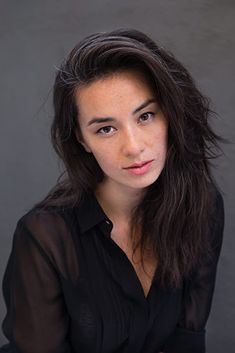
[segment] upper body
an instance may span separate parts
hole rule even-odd
[[[209,160],[213,155],[212,148],[219,138],[208,125],[209,109],[206,100],[197,89],[187,70],[172,56],[159,47],[141,32],[118,30],[113,32],[96,34],[86,38],[74,48],[56,76],[54,91],[54,120],[52,126],[52,139],[56,150],[64,162],[67,178],[59,182],[46,198],[19,221],[14,235],[13,246],[4,278],[3,288],[7,309],[3,330],[16,352],[27,353],[97,352],[156,353],[162,351],[166,353],[205,353],[205,327],[212,301],[217,265],[221,247],[224,221],[223,201],[211,174]]]
[[[106,215],[94,195],[87,195],[81,203],[75,207],[66,209],[53,209],[46,211],[34,209],[19,221],[14,235],[13,247],[4,278],[3,289],[7,307],[7,315],[4,321],[3,330],[6,336],[17,349],[16,352],[53,352],[57,353],[82,352],[125,352],[154,353],[162,351],[166,353],[201,353],[205,351],[205,327],[210,310],[214,288],[217,263],[221,247],[224,217],[223,212],[223,201],[221,195],[213,189],[213,195],[215,208],[212,217],[211,240],[214,244],[214,256],[212,260],[205,259],[204,264],[176,290],[170,289],[163,290],[158,286],[157,273],[148,293],[145,292],[132,264],[125,252],[112,238],[112,222]]]

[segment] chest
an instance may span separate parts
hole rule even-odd
[[[139,248],[134,251],[133,246],[129,237],[122,235],[127,233],[121,232],[116,230],[111,233],[111,237],[115,242],[122,250],[126,255],[132,266],[143,289],[145,297],[147,297],[149,291],[151,286],[152,282],[157,266],[157,261],[152,251],[147,249],[143,255],[143,264],[141,261],[141,252]]]

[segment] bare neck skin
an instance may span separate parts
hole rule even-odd
[[[141,198],[143,194],[143,190],[130,189],[129,187],[123,187],[119,188],[116,184],[109,180],[105,180],[96,188],[95,194],[101,206],[106,214],[114,223],[119,224],[124,224],[130,222],[132,210],[136,207]]]

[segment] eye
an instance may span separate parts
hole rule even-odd
[[[115,129],[111,126],[106,126],[104,127],[103,127],[97,130],[96,133],[96,134],[105,135],[110,135],[115,131],[111,129]]]
[[[147,122],[153,119],[153,118],[155,114],[154,112],[145,112],[147,113],[143,113],[140,117],[140,119],[139,117],[140,122]]]

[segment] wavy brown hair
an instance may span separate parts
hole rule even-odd
[[[152,86],[159,104],[168,122],[168,149],[165,165],[159,177],[147,190],[137,208],[133,210],[132,223],[132,234],[141,234],[137,242],[133,235],[135,250],[139,245],[143,255],[147,245],[151,245],[158,262],[158,266],[156,274],[159,285],[179,286],[184,276],[188,275],[200,262],[204,256],[210,256],[213,251],[209,237],[215,200],[218,195],[218,188],[211,172],[211,159],[218,157],[217,150],[221,151],[218,143],[226,141],[214,132],[209,124],[209,120],[212,115],[207,98],[200,93],[187,69],[170,53],[158,45],[142,32],[131,29],[119,29],[114,31],[98,33],[88,36],[75,46],[65,61],[58,70],[54,86],[54,118],[51,129],[52,143],[57,153],[64,163],[65,171],[47,197],[36,206],[41,207],[57,206],[62,207],[75,207],[85,192],[93,192],[98,184],[103,180],[103,173],[92,154],[87,152],[77,140],[74,129],[79,129],[79,109],[75,103],[75,90],[107,75],[134,68],[144,73]]]

